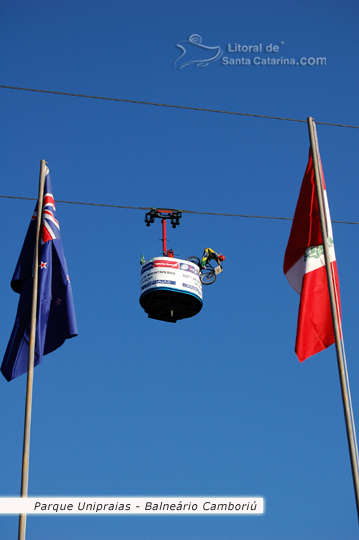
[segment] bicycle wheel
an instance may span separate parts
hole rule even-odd
[[[200,266],[200,259],[198,257],[192,256],[190,258],[189,256],[186,260],[191,262],[199,266]]]
[[[216,279],[216,275],[214,271],[214,270],[207,272],[206,273],[205,269],[201,275],[201,278],[200,278],[203,285],[209,285],[213,283]]]

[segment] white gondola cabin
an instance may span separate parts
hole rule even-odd
[[[141,269],[140,294],[140,304],[148,315],[149,318],[171,322],[191,317],[199,313],[202,308],[203,303],[202,298],[202,284],[200,278],[200,273],[198,265],[189,261],[171,257],[162,256],[150,259],[145,262]]]

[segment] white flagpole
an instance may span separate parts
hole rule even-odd
[[[323,193],[323,183],[318,144],[315,124],[313,118],[309,117],[307,118],[309,132],[314,171],[316,190],[324,252],[329,292],[336,348],[338,366],[344,412],[351,464],[358,518],[359,520],[359,484],[358,465],[355,440],[355,431],[354,418],[351,417],[349,399],[350,391],[348,373],[346,379],[341,343],[341,334],[339,328],[338,312],[334,289],[332,273],[330,263],[326,217],[324,208]]]
[[[31,412],[32,408],[33,378],[35,347],[36,325],[38,294],[38,278],[39,256],[39,248],[41,237],[41,227],[46,169],[46,162],[41,159],[40,166],[39,191],[38,196],[37,214],[36,235],[34,250],[33,285],[31,319],[29,350],[26,399],[25,416],[22,466],[21,491],[21,497],[26,498],[28,493],[29,459],[30,441]],[[25,540],[26,528],[26,514],[20,514],[19,523],[18,540]]]

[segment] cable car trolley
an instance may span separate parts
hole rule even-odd
[[[145,222],[148,227],[158,218],[162,221],[162,239],[163,247],[162,256],[152,258],[146,261],[142,257],[141,262],[140,299],[140,303],[149,318],[175,323],[179,320],[191,317],[199,313],[203,306],[202,293],[201,271],[199,266],[196,262],[175,258],[173,249],[167,249],[166,223],[169,219],[173,228],[179,225],[182,215],[181,211],[154,209],[146,213]]]

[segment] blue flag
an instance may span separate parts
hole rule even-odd
[[[43,355],[50,353],[62,345],[66,339],[77,335],[77,330],[71,285],[62,246],[59,224],[57,220],[56,212],[48,167],[46,173],[41,230],[41,246],[39,252],[39,282],[34,365],[41,363]],[[37,205],[36,205],[11,283],[12,290],[20,294],[19,303],[14,327],[2,362],[1,371],[5,378],[9,381],[27,372],[28,366],[32,297],[34,252],[36,237]]]

